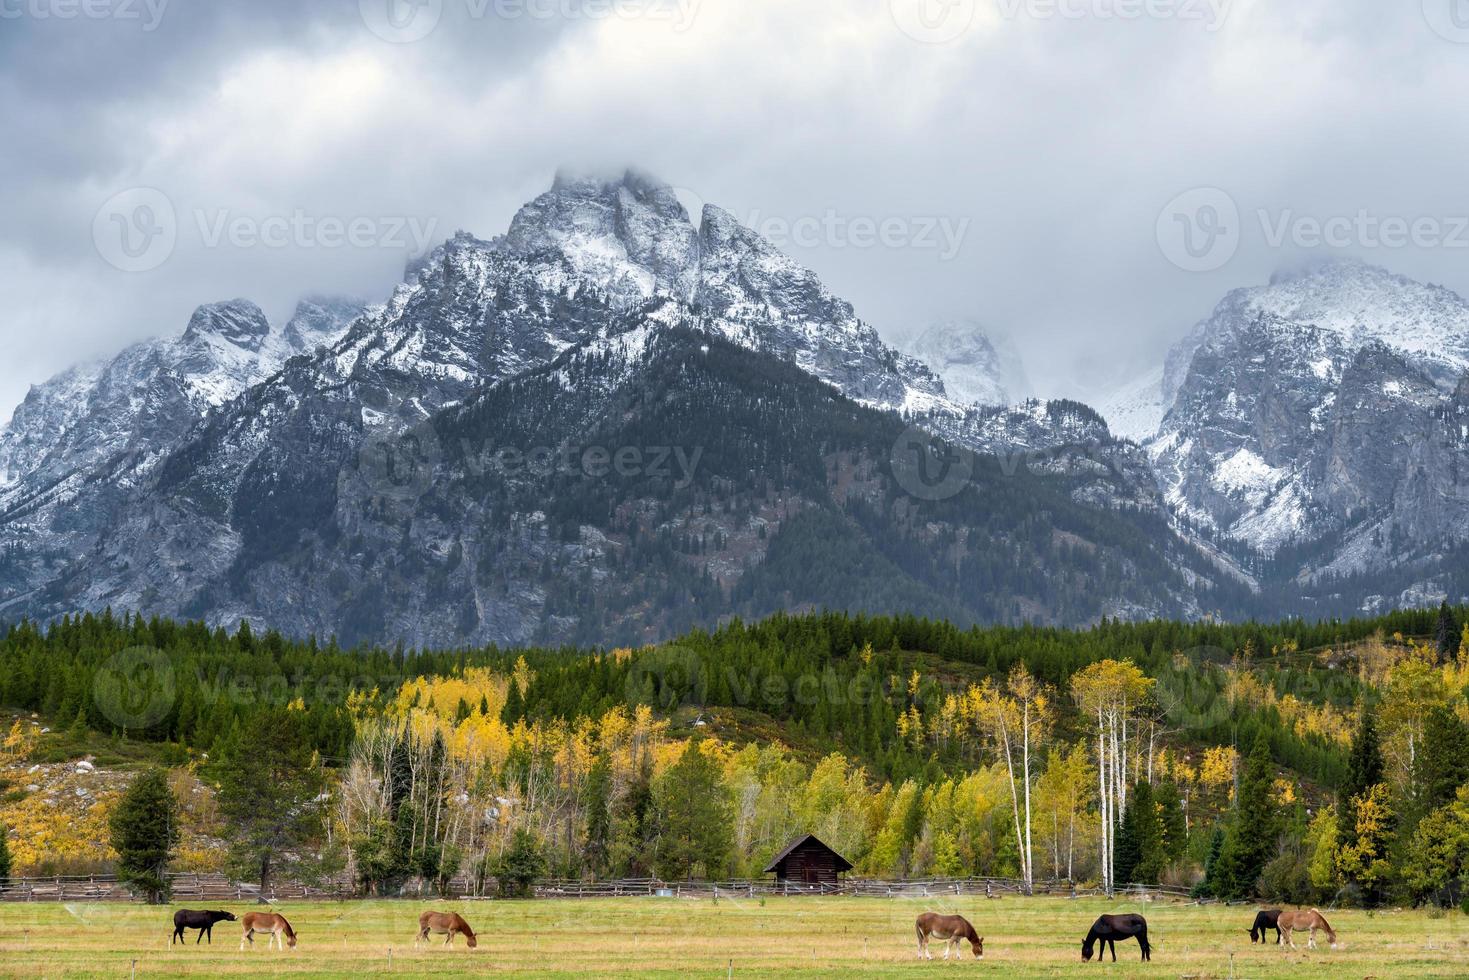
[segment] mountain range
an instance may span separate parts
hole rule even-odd
[[[243,299],[199,308],[181,337],[138,345],[106,363],[76,367],[33,389],[0,436],[0,617],[48,617],[107,606],[232,623],[244,618],[297,635],[392,638],[415,644],[648,641],[727,617],[820,606],[939,615],[961,622],[1088,623],[1107,617],[1333,614],[1466,594],[1460,557],[1469,501],[1469,307],[1455,294],[1355,263],[1328,263],[1231,295],[1172,350],[1165,368],[1095,410],[1076,401],[1029,399],[1023,367],[1004,340],[962,320],[936,324],[901,353],[809,271],[715,205],[692,220],[667,184],[635,170],[609,178],[562,173],[493,240],[461,232],[415,261],[385,304],[308,300],[279,328]]]

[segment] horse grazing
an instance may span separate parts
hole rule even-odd
[[[945,943],[944,959],[948,960],[951,946],[956,958],[960,957],[959,946],[960,940],[969,940],[974,957],[983,958],[983,938],[979,936],[970,922],[962,916],[925,912],[916,918],[916,929],[918,940],[918,957],[932,959],[932,955],[928,948],[929,937],[937,938]]]
[[[1273,928],[1277,934],[1276,944],[1281,944],[1281,932],[1278,920],[1281,915],[1281,910],[1277,909],[1259,910],[1252,926],[1249,930],[1252,944],[1258,942],[1263,944],[1267,942],[1266,933]]]
[[[1319,928],[1325,931],[1331,948],[1337,949],[1337,935],[1319,910],[1313,908],[1309,910],[1289,910],[1281,912],[1277,920],[1277,927],[1281,931],[1283,943],[1289,944],[1292,949],[1296,948],[1293,938],[1292,932],[1303,929],[1308,931],[1308,949],[1315,949],[1314,933]]]
[[[176,941],[181,943],[186,941],[184,929],[196,929],[199,933],[196,939],[196,945],[207,936],[212,946],[212,926],[221,921],[236,921],[236,916],[230,912],[218,910],[201,911],[182,909],[175,912],[173,919],[174,932],[169,945]]]
[[[427,941],[430,933],[446,935],[445,945],[451,945],[456,934],[462,934],[466,937],[468,948],[477,947],[477,937],[465,919],[457,913],[447,912],[426,911],[419,916],[419,932],[414,942]]]
[[[241,951],[245,948],[247,941],[253,946],[253,933],[269,933],[268,949],[278,945],[283,950],[287,944],[293,948],[297,945],[297,936],[285,917],[277,913],[257,912],[248,912],[241,921],[244,931],[240,946]]]
[[[1099,939],[1102,945],[1098,952],[1098,961],[1102,962],[1102,953],[1110,946],[1113,962],[1116,962],[1115,940],[1136,937],[1141,948],[1142,962],[1150,961],[1151,947],[1148,940],[1146,919],[1138,914],[1104,914],[1097,919],[1082,944],[1082,960],[1091,961],[1094,946]]]

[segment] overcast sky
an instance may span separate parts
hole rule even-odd
[[[1462,104],[1469,80],[1469,0],[1062,0],[415,0],[240,0],[0,0],[0,283],[5,295],[0,420],[34,383],[83,357],[109,355],[139,338],[180,332],[197,303],[238,296],[254,299],[277,321],[307,292],[386,296],[417,239],[502,232],[518,205],[547,187],[556,168],[636,165],[769,231],[894,341],[936,317],[971,317],[1013,335],[1041,393],[1092,397],[1151,364],[1231,287],[1259,282],[1308,253],[1353,254],[1469,294],[1469,133]],[[1316,245],[1312,222],[1332,222],[1334,245]]]

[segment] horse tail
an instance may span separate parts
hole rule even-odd
[[[1148,940],[1147,927],[1145,922],[1142,922],[1138,936],[1138,940],[1145,957],[1151,955],[1152,947]]]
[[[1338,940],[1335,932],[1324,915],[1318,909],[1313,907],[1311,910],[1320,920],[1323,927],[1327,933],[1329,942],[1334,943]]]

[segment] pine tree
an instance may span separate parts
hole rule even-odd
[[[1123,884],[1135,882],[1154,883],[1161,873],[1166,857],[1163,850],[1163,828],[1151,784],[1140,779],[1131,791],[1119,834],[1115,858],[1117,882]]]
[[[1222,854],[1225,835],[1221,827],[1216,826],[1211,835],[1209,848],[1204,860],[1203,868],[1204,872],[1203,878],[1193,890],[1194,897],[1215,897],[1219,894],[1218,887],[1219,860]]]
[[[1372,710],[1364,706],[1361,711],[1358,727],[1351,744],[1347,780],[1339,789],[1337,807],[1337,841],[1342,842],[1355,840],[1357,818],[1353,801],[1362,796],[1372,787],[1383,780],[1384,764]]]
[[[501,713],[501,720],[508,727],[513,727],[515,723],[523,718],[525,714],[525,707],[518,679],[512,678],[508,688],[506,700]]]
[[[606,869],[612,829],[610,804],[611,786],[611,764],[605,753],[599,750],[588,774],[584,795],[586,811],[586,832],[585,863],[594,875],[603,873]]]
[[[1469,781],[1469,729],[1449,706],[1437,705],[1430,709],[1425,719],[1423,747],[1415,759],[1413,777],[1417,795],[1416,810],[1423,814],[1454,802],[1458,787]]]
[[[534,835],[523,828],[514,833],[511,844],[496,863],[493,870],[502,897],[529,897],[532,893],[534,882],[545,875],[546,860]]]
[[[0,886],[7,884],[12,870],[12,859],[8,844],[8,830],[4,824],[0,824]]]
[[[653,858],[660,876],[670,879],[689,877],[697,871],[708,877],[717,877],[726,872],[732,843],[728,794],[716,762],[702,750],[698,742],[690,740],[678,761],[665,772],[654,788],[657,835]]]
[[[1451,661],[1455,658],[1458,649],[1460,634],[1459,626],[1446,601],[1441,603],[1436,626],[1435,639],[1440,661]]]
[[[239,732],[228,737],[215,765],[220,813],[231,823],[230,860],[234,870],[246,880],[258,880],[262,892],[267,891],[274,873],[284,864],[297,860],[320,826],[320,815],[315,802],[323,786],[323,777],[304,726],[304,712],[270,707],[252,716]]]
[[[1257,736],[1241,777],[1234,813],[1216,867],[1217,895],[1222,898],[1243,898],[1254,894],[1260,874],[1275,855],[1280,825],[1278,809],[1271,795],[1274,771],[1269,745],[1262,730]]]
[[[1187,845],[1187,827],[1182,804],[1182,797],[1177,783],[1169,780],[1160,784],[1154,791],[1154,799],[1158,806],[1162,832],[1163,852],[1166,856],[1166,863],[1170,863],[1182,856]]]
[[[176,802],[164,770],[154,767],[140,773],[125,792],[110,820],[110,844],[118,856],[118,878],[133,890],[142,894],[149,904],[158,904],[168,900],[171,892],[166,870],[179,837]]]

